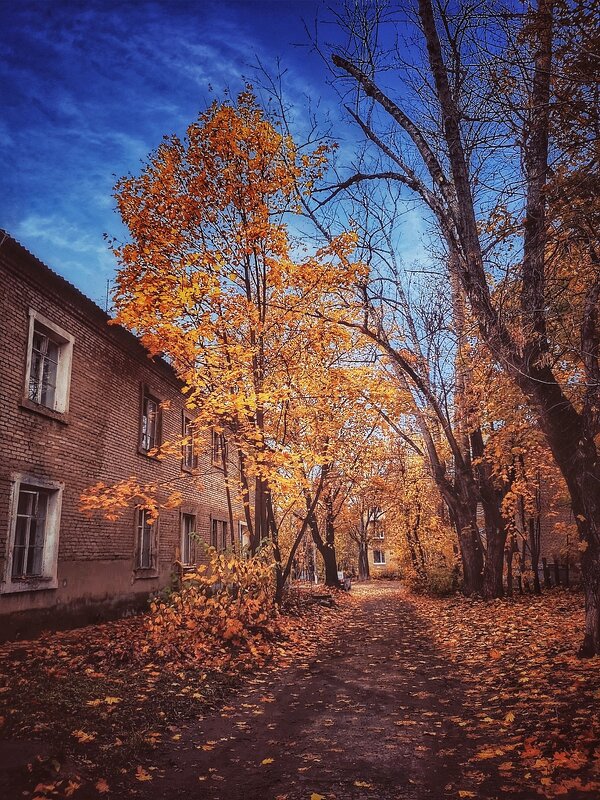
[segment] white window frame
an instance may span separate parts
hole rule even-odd
[[[195,431],[194,426],[194,420],[182,411],[182,431],[184,442],[182,445],[182,468],[186,471],[192,471],[198,467],[198,457],[196,451]]]
[[[161,402],[155,394],[153,394],[148,386],[143,385],[142,390],[140,414],[140,430],[138,450],[145,455],[154,454],[161,445],[161,430],[162,424],[161,415],[162,413]],[[147,407],[146,402],[154,404],[155,408],[154,412],[145,413]],[[144,419],[146,419],[146,428],[144,431]]]
[[[184,566],[193,566],[197,564],[197,557],[185,559],[186,543],[186,536],[189,540],[188,555],[191,556],[193,550],[194,557],[196,554],[197,543],[190,535],[197,532],[197,515],[194,513],[182,511],[180,519],[181,531],[181,561]],[[193,529],[190,531],[186,531],[186,518],[192,518],[194,522]]]
[[[64,483],[27,473],[14,473],[10,475],[11,486],[9,504],[9,525],[4,573],[0,589],[0,593],[10,593],[54,589],[58,588],[58,578],[57,573],[60,524]],[[12,577],[12,567],[19,497],[22,486],[31,486],[48,491],[48,503],[45,522],[41,574],[37,576]]]
[[[141,536],[142,530],[145,525],[142,521],[149,513],[148,509],[138,508],[137,507],[135,517],[135,572],[144,575],[152,574],[156,573],[158,569],[158,532],[159,518],[155,519],[153,523],[148,525],[150,533],[150,565],[142,565],[142,541]]]
[[[373,548],[372,553],[373,551],[373,564],[377,566],[382,566],[386,564],[385,551],[381,549],[377,548]],[[380,553],[382,560],[375,560],[375,553]]]
[[[238,534],[239,550],[240,554],[245,555],[243,554],[249,555],[250,541],[249,530],[247,525],[245,522],[239,521]]]
[[[70,390],[74,337],[62,328],[35,310],[29,308],[29,324],[24,400],[29,403],[40,408],[64,414],[68,413]],[[59,347],[56,380],[56,387],[53,406],[48,406],[31,399],[29,395],[29,391],[33,358],[33,342],[36,323],[50,331],[53,335],[53,339]]]
[[[211,459],[212,465],[222,470],[224,467],[224,462],[228,463],[228,443],[224,433],[219,433],[213,428],[211,432]]]

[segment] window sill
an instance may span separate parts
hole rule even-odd
[[[69,423],[68,412],[60,412],[43,405],[36,403],[28,398],[24,397],[19,404],[20,407],[59,422],[65,425]]]
[[[150,454],[150,451],[144,450],[139,444],[137,450],[138,455],[143,456],[151,461],[157,462],[161,463],[160,462],[164,459],[158,455],[160,454]]]
[[[16,578],[0,585],[0,593],[4,594],[48,590],[53,590],[58,588],[58,582],[56,577],[46,576],[26,577]]]
[[[159,577],[158,570],[155,568],[135,568],[134,571],[134,580],[147,580],[156,579]]]

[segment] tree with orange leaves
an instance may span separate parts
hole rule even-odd
[[[306,156],[264,116],[249,90],[241,94],[236,103],[215,103],[187,129],[187,138],[166,137],[138,177],[127,176],[116,187],[117,206],[131,238],[113,249],[120,263],[115,294],[117,321],[136,332],[151,354],[165,354],[181,380],[196,432],[210,429],[227,438],[230,448],[238,455],[240,478],[238,490],[243,500],[252,553],[266,540],[273,542],[280,585],[285,571],[278,553],[278,530],[275,495],[297,490],[307,472],[323,464],[322,452],[308,452],[305,440],[298,448],[294,439],[298,419],[315,413],[314,398],[325,396],[316,381],[322,372],[314,367],[329,346],[341,351],[349,345],[349,333],[325,321],[332,294],[338,285],[347,285],[360,267],[349,262],[356,237],[343,233],[312,254],[291,237],[285,220],[321,173],[327,154],[323,146]],[[299,535],[303,533],[320,495],[320,488],[311,499]]]

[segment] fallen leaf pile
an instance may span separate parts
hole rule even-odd
[[[190,627],[187,642],[182,633],[188,620],[184,619],[176,637],[171,630],[160,647],[157,615],[165,613],[165,603],[156,603],[150,613],[64,632],[45,633],[37,640],[0,644],[0,749],[3,741],[26,741],[29,757],[4,774],[0,765],[0,797],[11,796],[19,790],[33,790],[35,799],[70,797],[82,784],[91,796],[107,793],[115,780],[126,782],[131,775],[140,783],[153,780],[152,753],[166,739],[179,740],[179,726],[201,716],[231,694],[244,678],[268,661],[275,668],[284,668],[298,660],[313,657],[323,642],[335,638],[352,607],[346,596],[319,589],[317,600],[309,588],[298,591],[290,598],[289,613],[257,615],[261,622],[248,626],[243,635],[226,638],[215,633],[195,637]],[[213,602],[210,616],[221,614],[232,598]],[[228,628],[225,618],[220,633]],[[173,642],[181,643],[180,651]]]
[[[488,603],[460,597],[437,599],[412,595],[397,586],[360,585],[349,595],[317,589],[295,592],[282,615],[268,615],[262,633],[248,620],[244,636],[219,641],[212,652],[203,637],[199,659],[189,655],[197,640],[194,627],[188,644],[180,633],[165,637],[164,656],[158,646],[148,649],[148,631],[163,606],[157,606],[152,614],[0,646],[0,744],[20,743],[27,755],[22,762],[0,766],[0,796],[86,800],[100,796],[158,798],[170,790],[172,764],[209,798],[221,799],[232,782],[283,780],[290,788],[274,794],[287,800],[388,798],[386,780],[406,780],[406,792],[426,791],[434,782],[440,798],[490,798],[590,800],[600,796],[600,734],[597,712],[600,695],[600,659],[580,660],[576,657],[582,622],[582,595],[561,591]],[[258,634],[261,646],[250,649]]]
[[[465,706],[470,715],[455,720],[475,747],[470,772],[476,783],[483,773],[495,775],[500,788],[506,793],[530,787],[535,796],[554,798],[579,792],[600,798],[600,658],[580,659],[576,656],[583,630],[582,596],[566,591],[555,591],[539,597],[525,596],[485,603],[460,597],[441,600],[422,596],[410,596],[410,604],[424,621],[442,656],[451,661],[454,673],[465,687]],[[462,794],[467,798],[477,794]]]

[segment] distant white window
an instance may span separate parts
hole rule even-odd
[[[219,433],[214,428],[212,431],[212,444],[211,448],[212,454],[212,464],[222,469],[228,458],[228,446],[224,433]]]
[[[192,470],[196,468],[198,463],[198,459],[195,450],[194,431],[193,420],[188,418],[184,413],[182,427],[183,440],[182,449],[182,467],[187,470]]]
[[[181,550],[181,560],[184,565],[193,565],[197,563],[196,546],[196,516],[192,514],[184,513],[181,516],[181,533],[182,537]]]
[[[66,413],[68,409],[72,357],[74,337],[35,310],[30,310],[30,316],[26,376],[25,399],[37,405],[61,413]]]
[[[229,545],[228,535],[229,531],[229,527],[227,522],[222,520],[214,519],[213,518],[211,528],[211,546],[215,548],[218,551],[224,551],[228,549]]]
[[[377,565],[383,565],[386,563],[385,556],[385,551],[378,549],[373,549],[373,563]]]
[[[12,487],[10,503],[8,549],[4,579],[0,591],[7,592],[30,591],[40,589],[51,589],[57,587],[57,563],[61,505],[63,484],[35,476],[23,474],[12,475]]]
[[[160,401],[148,392],[147,387],[143,387],[141,413],[140,436],[140,450],[144,453],[149,453],[159,446],[160,442]]]
[[[241,522],[239,524],[239,552],[245,555],[249,555],[250,543],[249,530],[247,525]]]
[[[151,523],[149,517],[149,512],[145,509],[138,509],[137,514],[137,543],[136,566],[140,570],[156,569],[157,533],[158,519]]]

